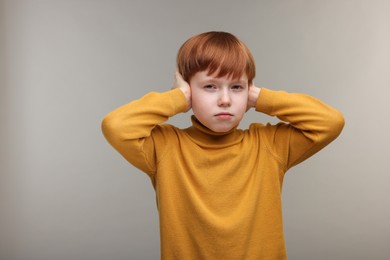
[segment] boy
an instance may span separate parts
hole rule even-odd
[[[253,83],[255,75],[255,63],[249,50],[241,41],[231,34],[223,32],[208,32],[193,37],[186,41],[178,51],[175,89],[162,93],[150,93],[139,99],[117,109],[107,115],[102,124],[103,133],[112,146],[132,164],[148,174],[156,192],[159,214],[161,241],[161,259],[193,259],[287,259],[283,234],[281,193],[284,174],[291,167],[301,162],[317,152],[337,137],[343,128],[344,120],[341,113],[316,99],[306,95],[289,93],[256,87]],[[253,107],[258,111],[285,121],[275,125],[254,123],[246,130],[236,129],[246,111]],[[164,123],[168,118],[193,108],[192,127],[181,129]]]

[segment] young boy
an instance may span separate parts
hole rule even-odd
[[[139,99],[117,109],[107,115],[102,122],[103,133],[112,146],[132,164],[149,175],[156,193],[160,225],[162,259],[213,259],[217,260],[238,259],[287,259],[283,233],[281,194],[284,175],[288,169],[306,159],[324,147],[337,137],[343,128],[344,120],[340,112],[312,97],[300,94],[293,94],[256,87],[253,83],[255,75],[255,63],[249,50],[241,41],[231,34],[223,32],[208,32],[193,37],[186,41],[178,51],[175,89],[162,93],[150,93]],[[258,111],[285,121],[275,125],[254,123],[245,131],[237,128],[246,111],[253,107]],[[192,126],[182,129],[164,123],[168,118],[193,108]]]

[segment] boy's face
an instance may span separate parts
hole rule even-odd
[[[248,93],[248,77],[244,74],[238,79],[233,79],[227,76],[221,77],[216,77],[217,72],[212,75],[208,76],[208,71],[202,71],[197,73],[191,78],[189,83],[191,87],[192,103],[192,109],[197,119],[204,125],[215,132],[226,132],[237,126],[243,117],[247,109]]]

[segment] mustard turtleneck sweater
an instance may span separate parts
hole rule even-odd
[[[117,151],[132,164],[147,174],[152,181],[156,194],[159,214],[161,241],[161,258],[185,260],[194,259],[220,260],[239,259],[286,259],[286,253],[283,232],[281,194],[284,174],[288,169],[311,156],[329,143],[338,136],[344,125],[344,118],[338,111],[310,96],[269,90],[262,87],[256,106],[256,110],[272,116],[276,116],[283,121],[277,125],[254,123],[246,130],[233,129],[226,133],[216,133],[206,128],[192,116],[192,127],[181,129],[164,123],[168,118],[186,110],[186,99],[180,90],[176,89],[162,93],[149,93],[142,98],[121,107],[108,114],[103,120],[102,129],[106,138]]]

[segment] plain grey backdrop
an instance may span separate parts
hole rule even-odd
[[[148,178],[125,161],[110,147],[101,134],[100,123],[106,113],[151,91],[164,91],[170,89],[174,74],[176,53],[181,44],[192,35],[211,30],[229,31],[243,40],[253,52],[257,65],[256,85],[269,88],[308,93],[343,111],[346,119],[344,131],[337,140],[314,157],[290,170],[285,179],[283,192],[285,235],[289,259],[387,259],[390,240],[389,138],[390,126],[390,2],[377,0],[348,0],[202,1],[169,0],[165,1],[55,0],[1,0],[0,5],[0,114],[1,118],[0,233],[0,260],[159,259],[159,233],[154,191]],[[252,121],[275,121],[250,110],[241,127],[245,127]],[[170,122],[182,127],[189,125],[190,112],[173,117]]]

